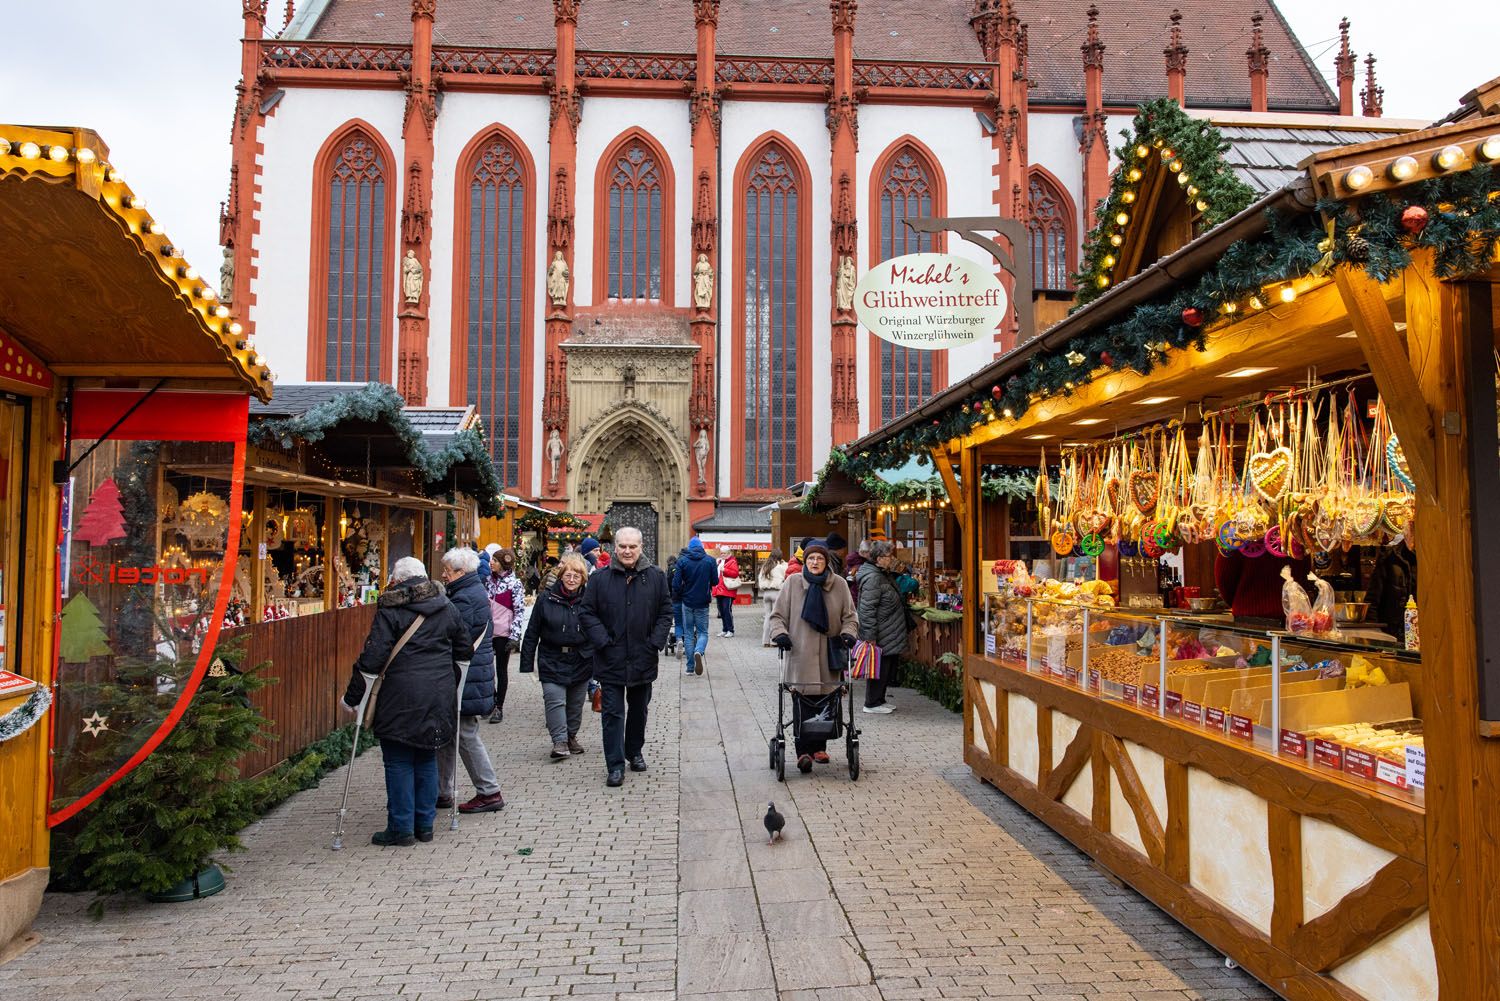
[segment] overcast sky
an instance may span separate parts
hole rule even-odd
[[[101,134],[134,190],[151,201],[153,214],[205,275],[218,273],[217,208],[226,195],[230,160],[229,131],[240,61],[240,0],[196,0],[192,4],[162,0],[1,0],[7,42],[0,63],[0,122],[89,126]],[[1463,93],[1500,73],[1500,4],[1434,0],[1421,3],[1375,0],[1341,5],[1312,0],[1283,0],[1281,8],[1325,75],[1331,78],[1340,15],[1351,17],[1353,46],[1362,54],[1375,51],[1387,116],[1435,120],[1452,110]],[[405,0],[387,0],[392,8],[405,9]],[[283,4],[272,2],[274,25]],[[868,9],[883,0],[863,0]]]

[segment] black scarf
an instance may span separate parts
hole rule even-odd
[[[801,574],[808,585],[804,599],[800,617],[817,631],[826,635],[829,631],[829,620],[825,602],[824,587],[829,572],[826,566],[824,572],[816,575],[804,568]]]

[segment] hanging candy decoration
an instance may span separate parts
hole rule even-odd
[[[1386,441],[1386,456],[1391,474],[1409,491],[1414,491],[1415,485],[1411,475],[1409,466],[1399,441],[1395,435],[1391,435]]]
[[[1268,550],[1264,541],[1256,539],[1250,539],[1242,544],[1239,549],[1240,555],[1250,558],[1257,558],[1266,554]]]
[[[1272,526],[1265,535],[1264,542],[1265,551],[1277,558],[1285,558],[1288,554],[1283,545],[1282,533],[1279,526]]]
[[[1076,539],[1071,531],[1060,530],[1052,534],[1051,541],[1054,551],[1060,556],[1069,556],[1075,547]]]
[[[1216,540],[1221,550],[1227,553],[1237,551],[1243,545],[1243,541],[1238,535],[1232,519],[1227,519],[1220,523],[1216,532]]]
[[[1141,553],[1145,556],[1154,559],[1160,557],[1165,551],[1158,542],[1154,534],[1149,532],[1143,535],[1140,544]]]
[[[1089,533],[1082,538],[1079,548],[1084,555],[1091,557],[1097,557],[1103,552],[1105,545],[1102,536],[1096,533]]]

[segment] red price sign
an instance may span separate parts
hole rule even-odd
[[[1356,748],[1348,747],[1344,749],[1344,772],[1348,774],[1367,779],[1374,779],[1376,771],[1376,757],[1368,752]]]
[[[1212,707],[1205,708],[1205,725],[1211,729],[1215,729],[1222,732],[1225,727],[1225,711],[1221,709]]]
[[[1180,693],[1168,691],[1165,697],[1165,711],[1167,715],[1179,717],[1182,716],[1183,699]]]
[[[1253,740],[1254,730],[1254,723],[1250,718],[1234,714],[1230,714],[1228,718],[1228,726],[1229,734],[1233,737],[1246,740]]]
[[[1182,704],[1181,711],[1182,718],[1186,721],[1201,725],[1203,722],[1203,707],[1198,703],[1188,700],[1184,700]]]
[[[1316,763],[1337,770],[1342,770],[1344,762],[1344,755],[1342,746],[1334,742],[1320,738],[1313,738],[1313,758]]]
[[[1282,729],[1280,736],[1282,753],[1305,760],[1307,753],[1307,740],[1304,734],[1298,732]]]
[[[1101,687],[1101,676],[1099,671],[1091,669],[1089,672],[1089,688],[1095,691],[1099,691]]]
[[[1137,705],[1139,702],[1139,690],[1136,686],[1127,684],[1122,686],[1123,690],[1123,697],[1125,702],[1132,705]]]

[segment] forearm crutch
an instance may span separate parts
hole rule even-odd
[[[356,709],[356,721],[346,773],[332,846],[332,850],[339,851],[343,849],[343,831],[354,761],[357,753],[363,718],[374,691],[378,678],[376,674],[360,672],[365,682],[365,689]]]
[[[453,743],[453,766],[452,771],[453,787],[450,791],[452,803],[450,810],[450,831],[457,831],[459,827],[459,819],[457,794],[459,761],[462,719],[462,705],[467,675],[469,671],[470,662],[459,662],[460,674],[456,698],[456,724]]]

